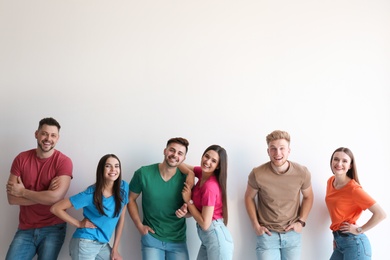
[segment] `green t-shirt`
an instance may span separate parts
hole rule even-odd
[[[175,211],[181,207],[184,203],[181,193],[186,179],[186,175],[177,170],[176,174],[168,181],[164,181],[161,177],[157,163],[139,168],[134,174],[130,183],[130,191],[138,194],[142,193],[143,224],[152,228],[156,233],[149,233],[154,237],[165,242],[186,242],[186,222],[185,218],[179,218],[175,215]]]

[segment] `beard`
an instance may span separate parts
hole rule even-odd
[[[44,149],[43,145],[42,144],[38,142],[38,147],[39,147],[41,151],[46,152],[48,152],[52,150],[52,148],[53,150],[55,146],[53,145],[51,145],[48,149]]]
[[[179,162],[175,159],[173,157],[174,161],[174,162],[171,161],[172,157],[167,157],[165,160],[166,164],[170,167],[176,167],[181,163]]]

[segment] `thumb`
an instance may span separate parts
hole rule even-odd
[[[21,177],[19,175],[17,178],[17,182],[20,183],[22,183]]]

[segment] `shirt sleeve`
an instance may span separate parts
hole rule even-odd
[[[83,208],[92,204],[93,204],[93,193],[94,189],[93,186],[90,186],[84,191],[70,197],[69,199],[73,206],[76,210]]]
[[[142,192],[142,188],[141,173],[141,168],[134,173],[134,174],[130,182],[129,186],[129,190],[132,192],[139,194]]]

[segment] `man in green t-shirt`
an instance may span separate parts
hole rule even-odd
[[[175,212],[180,208],[183,212],[187,212],[186,204],[184,202],[181,194],[185,180],[192,186],[194,181],[194,176],[186,175],[179,171],[178,166],[185,160],[188,149],[189,142],[184,138],[178,137],[169,139],[164,150],[164,158],[163,162],[141,167],[134,174],[130,183],[130,197],[128,205],[128,211],[135,225],[141,234],[142,258],[145,260],[151,259],[156,260],[188,260],[189,256],[186,241],[186,220],[177,216]],[[141,221],[136,200],[142,192],[142,201],[143,221]]]

